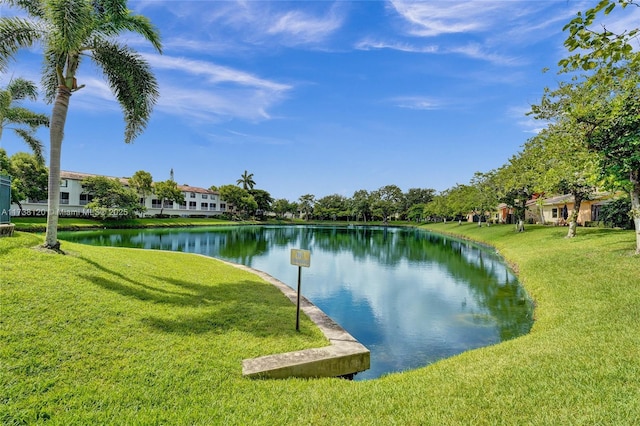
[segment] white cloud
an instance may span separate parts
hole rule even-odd
[[[153,68],[182,72],[193,75],[204,76],[208,82],[213,84],[226,83],[231,83],[263,89],[278,93],[291,89],[290,85],[278,83],[263,79],[246,72],[214,64],[210,62],[179,57],[174,57],[163,55],[153,55],[145,54],[145,59],[151,64]]]
[[[467,1],[457,1],[419,2],[400,0],[391,0],[390,4],[396,12],[411,24],[409,31],[414,36],[430,37],[447,34],[477,32],[486,30],[491,28],[494,21],[505,14],[497,12],[506,7],[512,7],[513,3],[504,1],[500,2],[476,2],[472,4]]]
[[[418,46],[405,42],[397,42],[375,41],[370,39],[366,39],[356,43],[355,48],[359,50],[387,49],[413,53],[438,53],[439,47],[435,45]]]
[[[289,39],[287,44],[295,44],[310,43],[320,41],[341,27],[343,19],[335,14],[332,9],[325,17],[317,17],[301,11],[289,11],[275,18],[275,22],[267,30],[267,34],[290,36],[295,39]]]
[[[406,96],[402,97],[397,97],[390,100],[396,106],[402,108],[417,110],[431,110],[442,109],[446,103],[444,101],[428,97],[414,96]]]
[[[456,46],[448,49],[447,52],[460,54],[471,58],[485,61],[500,65],[511,66],[517,66],[527,62],[520,58],[512,57],[489,51],[483,46],[477,43],[471,43],[466,45]]]
[[[502,66],[520,66],[528,64],[526,48],[547,38],[557,36],[561,31],[563,23],[570,19],[585,3],[577,1],[558,6],[557,2],[528,1],[501,1],[479,0],[472,3],[458,0],[429,2],[402,0],[389,0],[389,6],[401,18],[404,25],[401,29],[407,36],[417,38],[439,38],[438,54],[456,54]],[[393,46],[394,42],[386,45]],[[411,51],[404,48],[399,50]]]
[[[158,104],[158,109],[168,114],[182,116],[201,122],[218,122],[236,118],[253,121],[258,121],[272,118],[269,109],[282,100],[293,86],[268,80],[250,73],[200,60],[156,55],[144,55],[152,66],[157,71],[161,94]]]
[[[531,105],[527,105],[525,106],[514,106],[507,109],[506,115],[509,120],[515,120],[520,127],[522,128],[524,133],[537,134],[545,128],[547,127],[548,123],[544,120],[537,120],[532,116],[527,114],[531,109]]]

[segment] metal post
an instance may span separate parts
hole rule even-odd
[[[300,308],[300,303],[301,283],[301,272],[302,268],[303,267],[299,266],[298,276],[297,291],[297,302],[296,323],[296,331],[299,331]]]

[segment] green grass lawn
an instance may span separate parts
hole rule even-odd
[[[529,335],[489,347],[471,351],[420,369],[363,382],[329,379],[248,380],[241,377],[241,359],[323,345],[325,339],[305,317],[299,334],[295,332],[295,308],[278,290],[252,275],[204,257],[186,254],[84,246],[63,242],[67,256],[55,255],[32,248],[42,242],[42,236],[18,233],[16,237],[0,239],[0,424],[218,424],[257,425],[298,424],[348,425],[396,424],[400,425],[447,424],[640,424],[640,257],[633,256],[634,232],[579,228],[578,237],[567,241],[564,228],[529,227],[524,234],[514,233],[511,226],[480,227],[454,224],[429,225],[438,232],[457,233],[492,244],[516,267],[525,286],[536,303],[536,321]]]

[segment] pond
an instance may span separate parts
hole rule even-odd
[[[387,373],[417,368],[471,349],[487,346],[528,333],[533,323],[533,305],[514,274],[492,248],[412,228],[348,226],[226,226],[198,228],[61,232],[59,238],[86,244],[145,248],[198,253],[242,264],[268,273],[293,288],[297,288],[298,267],[290,264],[290,249],[304,249],[312,251],[310,268],[302,268],[302,294],[337,322],[371,351],[371,369],[356,375],[355,380],[376,378]]]

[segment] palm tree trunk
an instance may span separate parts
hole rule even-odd
[[[44,247],[56,250],[60,249],[60,244],[57,240],[57,231],[59,214],[60,194],[60,174],[61,148],[71,92],[69,89],[60,84],[53,108],[51,120],[50,133],[50,161],[48,187],[48,208],[46,233]]]

